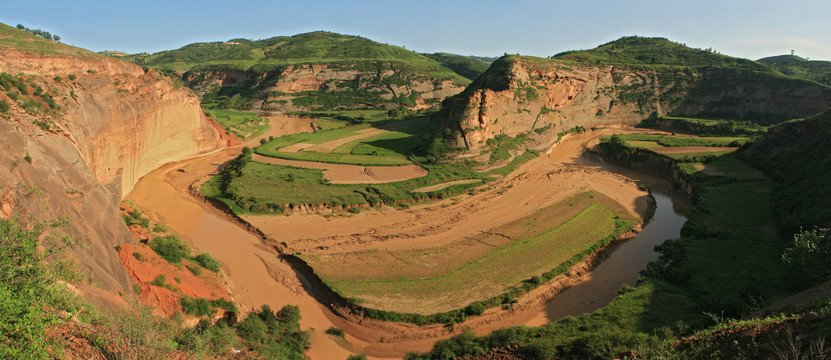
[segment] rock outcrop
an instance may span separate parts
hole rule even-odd
[[[609,65],[590,65],[567,61],[514,56],[506,56],[496,61],[491,68],[459,95],[446,101],[447,112],[445,125],[448,140],[452,146],[476,149],[484,146],[487,140],[501,134],[514,135],[545,127],[552,127],[559,132],[578,126],[588,127],[615,124],[634,125],[650,115],[710,116],[734,119],[747,119],[767,124],[798,117],[810,116],[831,106],[831,88],[813,82],[749,70],[712,67],[625,67]]]
[[[0,100],[10,106],[4,111],[0,106],[0,134],[4,144],[0,150],[0,216],[23,216],[39,220],[67,218],[70,223],[59,230],[79,242],[70,252],[87,277],[89,283],[111,292],[132,296],[132,285],[114,249],[115,245],[133,242],[131,234],[118,212],[118,204],[141,177],[162,164],[214,150],[223,146],[219,134],[202,112],[197,97],[188,89],[154,70],[145,71],[139,66],[23,34],[19,36],[47,50],[40,52],[24,51],[0,42],[0,72],[4,72]]]

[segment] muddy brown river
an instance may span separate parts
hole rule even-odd
[[[300,306],[302,318],[300,324],[303,329],[311,329],[312,348],[306,354],[312,359],[344,359],[351,353],[363,353],[382,356],[373,358],[399,358],[409,351],[427,351],[430,343],[439,339],[431,339],[378,352],[372,351],[382,344],[365,342],[347,333],[345,340],[326,335],[324,331],[341,320],[326,307],[318,303],[312,295],[315,291],[304,277],[278,258],[274,250],[261,244],[259,238],[238,225],[227,216],[203,201],[192,197],[186,190],[193,181],[211,172],[235,156],[233,149],[214,154],[163,166],[141,179],[127,199],[132,201],[153,219],[166,225],[199,250],[210,253],[222,263],[228,278],[228,287],[241,309],[252,309],[268,303],[275,310],[290,304]],[[553,161],[570,162],[614,172],[642,181],[650,186],[657,205],[653,218],[635,238],[617,247],[613,253],[580,282],[556,295],[529,320],[528,315],[516,319],[516,325],[541,326],[568,315],[578,315],[596,310],[609,303],[623,284],[634,284],[640,272],[650,260],[656,258],[653,247],[667,239],[677,237],[685,220],[685,202],[673,196],[668,183],[664,180],[582,156],[583,149],[590,147],[599,135],[593,133],[567,137],[548,158]]]

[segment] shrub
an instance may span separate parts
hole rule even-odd
[[[363,354],[352,354],[354,355],[349,355],[346,360],[365,360],[368,358]]]
[[[158,275],[153,281],[148,284],[161,287],[165,287],[166,285],[166,279],[164,275]]]
[[[143,261],[144,259],[142,254],[138,252],[134,252],[133,254],[134,258],[140,261]]]
[[[32,163],[32,159],[30,155],[28,154],[27,153],[24,157],[24,160],[31,164]]]
[[[0,113],[4,113],[8,111],[10,108],[10,106],[7,101],[3,100],[0,100]]]
[[[198,266],[191,264],[187,264],[186,267],[188,270],[196,276],[200,276],[202,273],[202,268]]]
[[[333,326],[329,328],[324,332],[327,334],[343,338],[345,337],[345,331],[342,329]]]
[[[238,310],[235,304],[231,301],[227,300],[224,298],[220,298],[216,299],[210,300],[210,304],[215,307],[229,311],[233,312],[237,312]]]
[[[76,80],[76,76],[74,74],[70,74],[69,76],[68,74],[68,79],[73,81]]]
[[[361,212],[361,209],[357,207],[352,207],[348,209],[348,212],[355,214],[357,214]]]
[[[213,272],[217,272],[221,269],[221,264],[207,253],[202,253],[195,257],[194,259],[200,266]]]
[[[185,244],[175,235],[171,235],[166,237],[157,236],[152,238],[149,244],[151,248],[163,258],[169,262],[176,264],[180,263],[181,259],[190,256],[190,249],[187,244]]]
[[[207,316],[212,315],[214,311],[211,307],[210,301],[204,298],[189,299],[182,297],[180,302],[185,313],[197,316]]]

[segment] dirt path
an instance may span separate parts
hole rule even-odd
[[[428,170],[416,165],[390,166],[368,166],[337,164],[297,160],[281,159],[254,154],[252,159],[258,162],[270,164],[290,166],[314,169],[324,169],[323,174],[324,178],[334,184],[370,184],[385,183],[408,180],[428,175]]]

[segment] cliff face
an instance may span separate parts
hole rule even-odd
[[[71,221],[62,231],[80,243],[70,251],[74,260],[89,277],[89,283],[111,292],[132,296],[132,284],[114,250],[117,244],[134,242],[118,211],[118,203],[133,187],[139,178],[162,164],[213,150],[222,147],[219,135],[201,111],[197,97],[186,88],[171,81],[156,71],[144,71],[138,66],[76,49],[72,55],[28,52],[1,46],[0,71],[5,73],[1,82],[0,101],[9,104],[9,109],[0,112],[0,131],[4,144],[0,149],[0,216],[29,216],[43,220],[67,217]]]
[[[450,145],[475,149],[484,146],[486,140],[500,134],[514,135],[549,126],[559,132],[578,126],[588,127],[615,124],[634,125],[651,114],[690,116],[712,116],[736,119],[749,119],[768,123],[815,114],[831,106],[831,89],[815,83],[743,70],[671,67],[651,69],[647,67],[636,69],[606,65],[583,65],[579,63],[544,59],[509,56],[499,60],[463,92],[447,101],[446,125]]]
[[[379,61],[363,61],[355,63],[322,63],[289,65],[263,72],[251,70],[205,70],[193,69],[183,74],[182,79],[208,103],[216,101],[226,107],[240,107],[240,103],[228,103],[225,98],[240,94],[246,108],[276,110],[286,112],[368,108],[383,109],[404,108],[417,109],[438,107],[441,101],[447,97],[457,94],[464,89],[465,83],[451,79],[443,79],[419,73],[403,64]],[[315,95],[303,92],[320,92]]]

